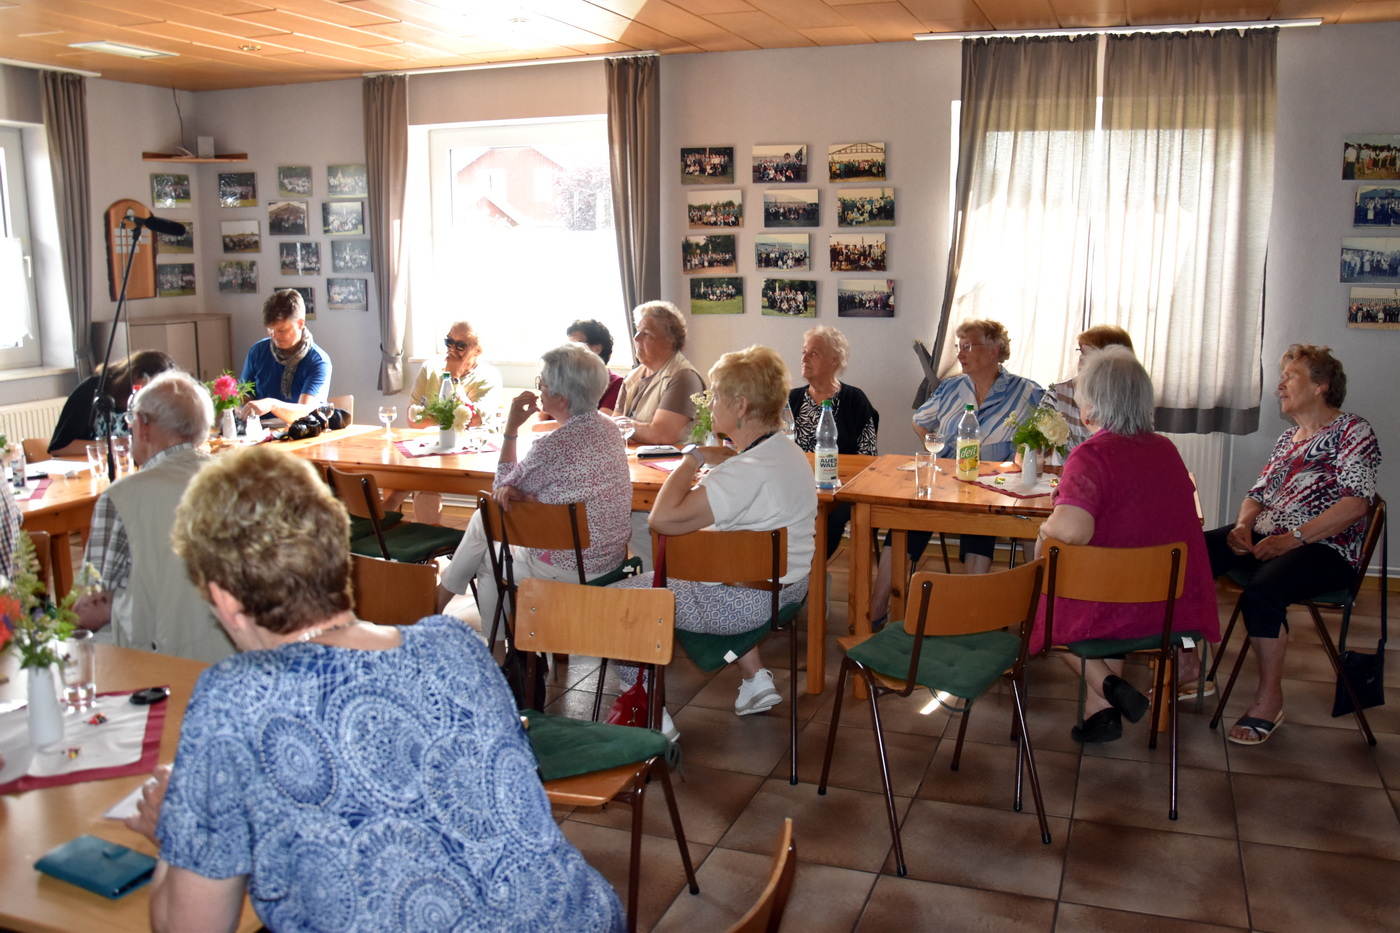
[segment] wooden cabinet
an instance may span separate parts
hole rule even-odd
[[[232,370],[230,316],[225,314],[186,314],[129,321],[131,350],[152,349],[160,350],[171,356],[181,368],[203,381],[213,379],[227,370]],[[95,347],[99,354],[105,346],[111,322],[100,322],[93,325],[97,340]],[[124,325],[118,333],[113,349],[113,358],[126,353]]]

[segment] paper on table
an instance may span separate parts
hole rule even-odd
[[[105,819],[124,820],[137,814],[137,803],[141,798],[145,783],[143,783],[108,809],[104,815]]]
[[[64,476],[70,479],[90,470],[89,464],[81,461],[62,459],[50,459],[48,460],[29,462],[27,466],[27,474],[31,477],[36,473],[45,473],[51,476]]]

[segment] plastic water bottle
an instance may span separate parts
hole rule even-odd
[[[838,458],[837,431],[831,399],[822,402],[821,414],[816,432],[814,459],[816,488],[826,490],[836,489],[838,474]]]
[[[977,480],[980,457],[981,431],[973,404],[967,404],[957,426],[956,447],[956,478],[960,480],[973,481]]]
[[[451,377],[449,372],[444,371],[442,375],[442,379],[439,390],[439,398],[446,400],[454,398],[454,388]]]

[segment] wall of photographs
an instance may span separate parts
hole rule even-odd
[[[688,277],[689,309],[692,314],[741,314],[755,306],[764,316],[816,318],[818,309],[818,280],[803,275],[827,270],[849,276],[836,279],[838,317],[892,318],[895,312],[895,280],[875,275],[890,272],[888,232],[896,224],[896,191],[890,184],[886,142],[858,141],[827,144],[823,150],[801,142],[755,145],[746,154],[731,146],[681,147],[679,155],[679,181],[685,188],[687,234],[681,244],[681,271]],[[754,273],[751,290],[746,293],[745,271]]]
[[[1341,239],[1340,282],[1350,285],[1347,303],[1347,327],[1377,330],[1400,330],[1400,135],[1349,134],[1344,139],[1342,178],[1348,183],[1348,208],[1358,235]]]
[[[319,172],[310,165],[280,165],[261,193],[256,172],[218,172],[215,196],[221,211],[217,231],[196,230],[196,222],[169,214],[187,227],[184,236],[158,235],[157,298],[195,295],[199,287],[194,259],[197,236],[218,236],[220,260],[206,272],[205,285],[223,294],[256,294],[283,287],[295,288],[305,299],[308,320],[319,311],[368,311],[368,274],[372,272],[370,240],[366,235],[367,182],[365,164],[330,164]],[[153,209],[162,213],[192,207],[190,175],[165,172],[150,174]],[[260,275],[279,279],[260,283]],[[320,190],[325,200],[313,200]]]

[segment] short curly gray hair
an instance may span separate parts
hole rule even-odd
[[[686,341],[687,327],[683,316],[677,306],[668,301],[654,300],[643,303],[634,309],[634,321],[639,326],[645,317],[650,316],[660,324],[672,342],[674,351],[681,351]]]
[[[804,333],[803,340],[813,339],[822,341],[837,360],[836,373],[841,373],[847,368],[849,360],[850,346],[848,339],[836,328],[824,325],[817,325]]]

